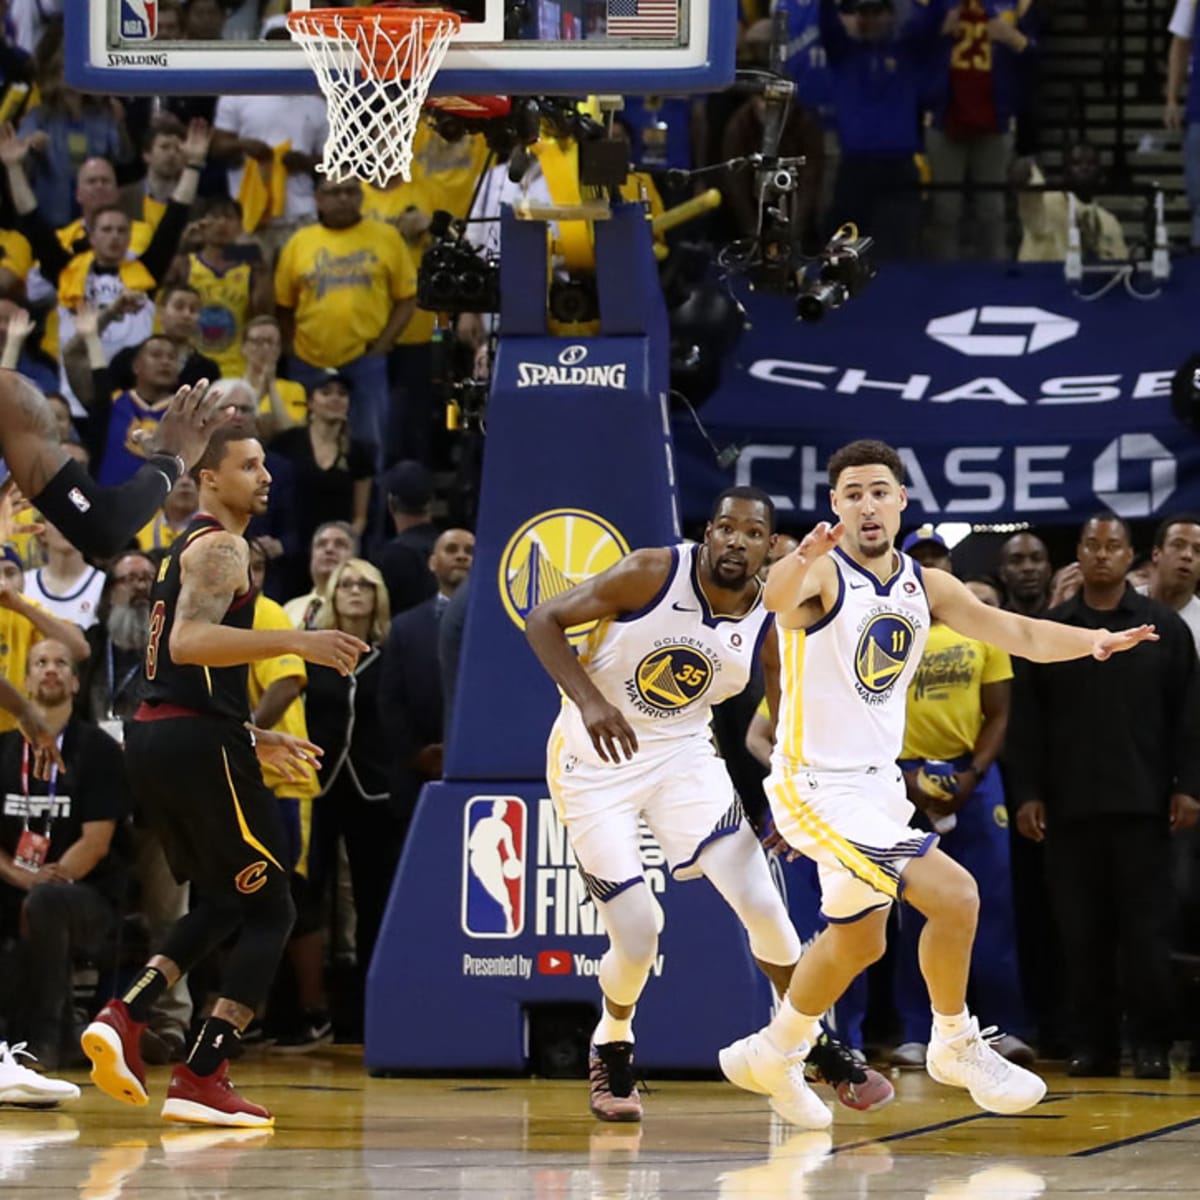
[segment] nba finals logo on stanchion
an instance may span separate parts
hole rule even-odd
[[[518,629],[524,629],[526,616],[539,602],[561,594],[582,581],[612,566],[630,551],[628,544],[616,527],[603,518],[586,510],[563,508],[540,513],[524,523],[510,538],[501,557],[498,583],[504,608]],[[595,627],[595,621],[568,630],[569,639],[574,645],[582,642]]]
[[[464,810],[463,873],[461,922],[464,933],[476,938],[512,938],[522,934],[525,923],[525,893],[528,817],[525,801],[515,796],[475,796],[468,801]]]
[[[153,40],[157,33],[158,0],[121,0],[119,32],[123,39],[132,41],[139,40]]]

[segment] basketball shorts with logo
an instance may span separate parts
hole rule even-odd
[[[131,788],[139,808],[161,839],[170,869],[179,882],[192,881],[204,895],[215,897],[249,896],[263,887],[269,873],[285,873],[289,864],[287,836],[277,800],[264,783],[248,731],[235,721],[214,717],[196,716],[127,723],[126,760]]]
[[[644,819],[662,850],[675,880],[698,878],[703,872],[696,860],[708,842],[735,831],[745,817],[724,766],[706,739],[687,739],[674,751],[664,756],[605,765],[586,762],[572,753],[556,727],[548,746],[547,778],[551,797],[568,832],[573,851],[594,898],[606,900],[643,878],[638,818]]]
[[[777,830],[789,845],[817,863],[821,890],[821,913],[831,923],[848,923],[889,904],[900,895],[902,872],[910,859],[922,856],[937,843],[937,835],[909,827],[916,808],[908,801],[900,769],[893,766],[852,770],[802,770],[787,774],[775,768],[764,784]]]

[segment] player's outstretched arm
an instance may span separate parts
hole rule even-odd
[[[540,662],[567,697],[576,704],[598,754],[606,761],[619,762],[622,757],[630,760],[637,749],[637,737],[620,711],[603,697],[579,662],[567,638],[567,629],[637,611],[651,603],[668,579],[673,560],[668,549],[645,549],[632,552],[610,569],[535,607],[526,617],[526,636]]]
[[[770,611],[782,614],[791,614],[802,605],[820,601],[826,588],[834,585],[834,575],[827,563],[824,567],[817,566],[837,545],[844,533],[842,522],[832,526],[827,522],[821,522],[801,540],[796,549],[773,564],[768,574],[763,597],[764,606]]]
[[[926,570],[923,575],[932,614],[960,633],[988,643],[1034,662],[1056,662],[1091,656],[1101,661],[1146,641],[1159,640],[1154,625],[1144,625],[1114,633],[1104,629],[1090,630],[1043,619],[1030,618],[983,604],[958,580],[947,572]]]
[[[105,558],[119,552],[158,511],[180,474],[200,459],[213,429],[227,418],[216,391],[210,393],[206,381],[179,390],[168,407],[153,443],[147,447],[149,458],[131,479],[116,487],[101,488],[78,462],[68,456],[60,443],[54,418],[44,396],[34,385],[15,372],[0,369],[0,450],[22,492],[85,556]]]

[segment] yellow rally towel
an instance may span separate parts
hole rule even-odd
[[[287,171],[282,159],[291,150],[290,141],[286,141],[275,147],[270,163],[261,163],[252,159],[247,159],[237,199],[241,205],[243,229],[246,233],[254,233],[265,220],[279,217],[284,213],[286,201]]]
[[[58,300],[60,305],[73,310],[85,301],[86,293],[86,280],[95,258],[93,251],[74,256],[60,275],[58,285]],[[125,288],[137,291],[152,292],[158,284],[155,279],[139,259],[131,257],[121,264],[119,271],[121,281]]]

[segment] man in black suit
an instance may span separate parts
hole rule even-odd
[[[474,552],[475,535],[463,529],[447,529],[437,538],[427,563],[437,585],[436,595],[393,618],[384,650],[379,701],[385,724],[392,738],[393,763],[391,792],[394,811],[407,824],[424,782],[441,777],[443,754],[443,697],[438,652],[438,629],[444,609],[469,574]]]

